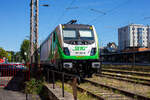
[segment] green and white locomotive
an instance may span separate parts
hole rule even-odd
[[[41,45],[40,48],[40,61],[41,65],[47,66],[47,67],[61,71],[65,71],[78,74],[85,75],[91,75],[96,72],[100,70],[99,51],[98,38],[96,32],[96,31],[93,25],[75,24],[59,24],[54,30]]]

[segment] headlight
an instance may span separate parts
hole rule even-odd
[[[90,55],[92,56],[96,54],[96,48],[92,48]]]
[[[69,56],[70,54],[69,49],[66,47],[64,47],[63,50],[64,54]]]

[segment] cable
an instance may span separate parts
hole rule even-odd
[[[100,16],[99,16],[92,20],[87,23],[89,24],[96,21],[97,19],[104,16],[109,14],[120,7],[121,6],[125,4],[129,1],[131,0],[126,0],[125,2],[121,3],[115,7],[109,10],[104,14]]]
[[[55,23],[54,25],[56,25],[60,20],[61,22],[61,20],[64,16],[66,11],[68,10],[66,9],[65,9],[62,14]],[[68,8],[73,5],[73,3],[76,1],[74,0],[66,7]]]
[[[103,14],[104,15],[106,15],[106,13],[102,11],[95,9],[89,9],[92,11]]]

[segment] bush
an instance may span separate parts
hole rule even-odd
[[[41,80],[37,80],[33,78],[29,81],[27,83],[26,81],[25,93],[32,94],[39,94],[42,90],[43,86],[43,82]]]

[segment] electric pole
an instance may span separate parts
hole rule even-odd
[[[33,62],[33,54],[34,50],[33,41],[34,27],[34,0],[31,0],[30,7],[30,64],[34,63]]]
[[[38,56],[38,44],[39,30],[39,0],[31,0],[30,7],[30,63],[34,63],[33,62],[37,64],[38,64],[38,59],[39,61]],[[44,5],[40,5],[43,6],[47,7],[50,5],[46,4],[42,4]],[[35,43],[34,41],[35,38]]]
[[[35,53],[35,60],[37,65],[38,63],[38,37],[39,29],[38,31],[39,23],[39,0],[36,0],[35,5],[35,45],[36,51],[35,49],[36,53],[35,51],[36,55]]]

